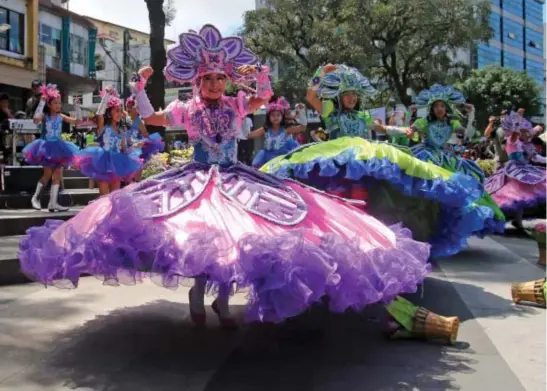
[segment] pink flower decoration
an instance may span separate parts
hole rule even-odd
[[[544,223],[539,223],[535,225],[534,230],[537,232],[543,233],[546,232],[546,224]]]

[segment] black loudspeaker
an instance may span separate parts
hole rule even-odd
[[[5,194],[15,194],[25,192],[30,193],[34,193],[37,183],[42,175],[42,167],[38,166],[3,166],[0,173],[1,187],[1,192]],[[50,183],[46,186],[46,190],[50,187]]]

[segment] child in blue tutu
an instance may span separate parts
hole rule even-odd
[[[43,172],[31,201],[32,207],[37,210],[41,210],[40,196],[44,187],[51,178],[52,183],[48,208],[50,212],[65,211],[69,209],[58,204],[58,195],[62,174],[62,169],[73,164],[76,155],[79,149],[74,143],[64,141],[61,137],[63,123],[75,124],[78,119],[61,114],[62,105],[61,96],[55,85],[41,86],[41,100],[34,115],[34,122],[42,124],[41,137],[28,145],[22,150],[27,164],[42,166]]]
[[[142,121],[136,109],[134,96],[130,96],[126,101],[126,109],[128,113],[128,128],[127,141],[130,148],[130,152],[133,156],[138,149],[141,153],[139,157],[143,160],[144,165],[154,154],[163,152],[165,148],[165,144],[160,134],[156,133],[148,134],[145,124]],[[142,169],[134,177],[134,182],[139,182],[141,179]]]
[[[115,90],[111,87],[107,87],[101,94],[102,100],[97,113],[98,119],[98,125],[97,130],[99,145],[88,147],[81,151],[77,158],[77,164],[80,171],[85,175],[97,182],[100,194],[104,195],[120,188],[121,181],[128,182],[142,169],[142,163],[138,156],[143,152],[139,150],[128,151],[127,133],[125,128],[121,126],[121,121],[124,116],[123,104]]]
[[[265,126],[249,133],[248,139],[253,139],[259,137],[265,136],[265,141],[263,149],[259,151],[252,161],[252,166],[256,168],[260,168],[275,157],[286,154],[299,146],[298,142],[294,140],[293,136],[305,130],[305,126],[300,124],[292,126],[286,126],[286,120],[285,111],[289,109],[290,105],[282,96],[267,105],[267,112]]]

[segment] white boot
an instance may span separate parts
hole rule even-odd
[[[31,200],[32,209],[41,210],[41,205],[40,198],[44,185],[40,182],[38,182],[35,192]]]
[[[58,184],[54,185],[52,184],[50,192],[50,199],[49,203],[48,208],[50,212],[61,211],[66,211],[69,209],[66,207],[64,207],[58,204],[57,199],[58,198],[59,186]]]

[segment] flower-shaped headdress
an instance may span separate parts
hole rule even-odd
[[[369,81],[369,79],[364,76],[355,68],[344,65],[337,65],[337,69],[335,71],[327,73],[322,77],[317,90],[317,94],[320,98],[327,99],[333,99],[341,95],[346,92],[353,91],[362,96],[374,94],[376,91]]]
[[[241,65],[258,65],[258,59],[256,55],[244,46],[243,40],[239,37],[235,36],[223,38],[217,28],[208,24],[203,26],[198,34],[192,31],[180,34],[178,43],[171,45],[167,52],[167,65],[164,72],[167,80],[182,83],[193,82],[201,76],[212,73],[220,73],[225,75],[233,81],[237,81],[245,79],[236,69]]]
[[[267,113],[269,113],[273,111],[280,111],[282,114],[283,112],[291,107],[284,97],[280,97],[275,100],[276,101],[271,101],[266,107]]]
[[[135,105],[135,97],[136,96],[132,95],[126,99],[125,107],[128,109],[130,109],[134,107]]]
[[[109,95],[109,98],[107,104],[107,108],[112,108],[123,107],[123,103],[118,94],[115,90],[112,90]],[[106,89],[103,89],[100,94],[101,98],[105,98],[104,97],[107,93]]]
[[[428,90],[424,90],[419,93],[415,100],[416,104],[422,106],[427,106],[428,110],[436,101],[441,101],[450,106],[457,104],[462,104],[466,102],[466,99],[462,92],[458,90],[451,86],[443,86],[439,84],[435,84]]]
[[[507,133],[511,133],[515,132],[520,134],[522,130],[532,131],[532,124],[516,112],[511,112],[509,115],[505,116],[501,123],[502,129]]]
[[[45,96],[48,103],[54,100],[55,99],[59,99],[61,96],[55,84],[49,84],[45,85],[40,86],[40,92],[42,96]]]

